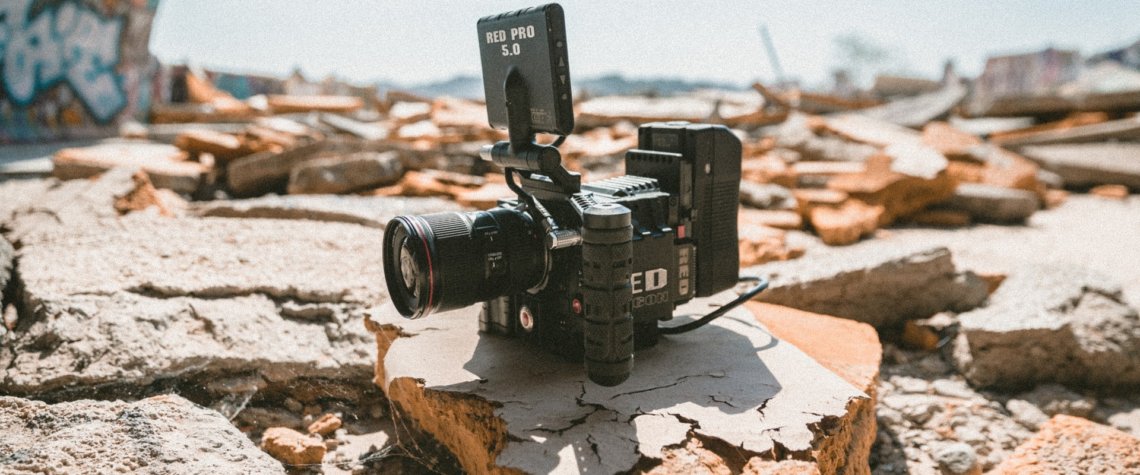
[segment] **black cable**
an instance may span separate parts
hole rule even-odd
[[[662,334],[671,335],[679,334],[691,331],[701,327],[722,316],[734,308],[751,299],[763,291],[768,287],[769,283],[767,279],[755,276],[740,276],[737,282],[746,282],[750,281],[757,282],[756,285],[740,295],[735,299],[722,306],[716,310],[694,321],[674,327],[669,327],[663,326],[658,328],[658,332]]]
[[[563,135],[560,135],[559,137],[550,144],[549,145],[556,148],[560,146],[566,140],[567,136]]]

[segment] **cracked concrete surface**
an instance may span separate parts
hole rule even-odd
[[[514,339],[477,334],[477,306],[420,320],[403,320],[387,305],[374,309],[368,324],[377,334],[380,357],[377,367],[377,383],[416,423],[450,449],[469,472],[611,472],[630,470],[644,457],[652,458],[664,449],[683,446],[692,438],[719,444],[750,457],[809,460],[830,425],[848,415],[850,405],[869,396],[792,345],[775,338],[744,308],[739,308],[698,331],[664,339],[654,347],[637,353],[633,376],[619,387],[603,388],[587,381],[581,362],[568,361]],[[678,309],[678,314],[707,312],[712,301],[725,301],[726,294]]]

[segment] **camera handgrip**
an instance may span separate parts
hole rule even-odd
[[[630,276],[632,261],[632,236],[631,211],[625,207],[611,202],[588,207],[583,214],[582,241],[582,291],[584,307],[584,357],[587,374],[592,381],[603,386],[614,386],[626,380],[632,371],[634,347],[634,323],[631,311],[632,291]]]

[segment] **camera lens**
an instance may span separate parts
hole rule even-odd
[[[389,222],[385,232],[383,254],[385,277],[390,296],[401,315],[410,318],[419,318],[436,311],[446,311],[526,290],[540,282],[546,269],[541,227],[526,213],[507,208],[497,208],[487,211],[439,213],[419,216],[399,216]]]

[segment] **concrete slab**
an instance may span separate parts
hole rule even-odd
[[[783,262],[776,262],[744,269],[741,274],[769,277],[771,285],[757,300],[814,312],[857,320],[879,327],[899,324],[904,320],[928,317],[940,311],[951,310],[964,311],[975,307],[986,299],[986,284],[972,274],[957,272],[948,248],[926,246],[894,246],[876,240],[841,252],[808,252],[804,258]]]
[[[368,322],[377,335],[380,359],[377,365],[377,382],[402,411],[451,450],[467,471],[484,473],[517,470],[532,473],[569,472],[613,472],[630,470],[643,459],[659,459],[663,450],[680,448],[695,437],[723,457],[725,449],[745,458],[811,460],[826,437],[823,427],[847,418],[852,407],[868,395],[797,348],[771,335],[746,309],[739,308],[698,331],[662,340],[657,346],[638,353],[632,378],[618,387],[604,388],[587,381],[581,362],[568,361],[514,339],[477,334],[477,307],[417,320],[403,320],[391,307],[380,307]],[[708,312],[709,299],[679,309],[677,313]],[[713,299],[724,302],[726,294]]]
[[[1067,186],[1086,187],[1104,184],[1116,184],[1125,185],[1135,192],[1140,192],[1140,154],[1140,144],[1130,143],[1101,143],[1097,144],[1033,146],[1024,148],[1020,151],[1027,157],[1038,162],[1046,169],[1058,174]]]
[[[1058,382],[1083,387],[1122,390],[1140,387],[1140,315],[1124,301],[1121,288],[1104,275],[1076,266],[1027,265],[1012,272],[991,297],[987,306],[959,315],[960,327],[953,348],[953,357],[962,374],[973,384],[980,387],[1023,388],[1045,382]]]
[[[0,426],[5,427],[3,442],[4,457],[0,457],[0,472],[16,475],[61,472],[149,472],[171,474],[221,473],[285,474],[282,465],[262,452],[221,414],[198,406],[176,395],[165,395],[134,402],[85,400],[51,405],[36,401],[0,396]]]
[[[310,386],[309,398],[335,393],[344,386],[366,387],[374,348],[361,322],[363,309],[385,302],[380,247],[381,231],[352,224],[283,220],[203,218],[167,218],[147,213],[118,214],[113,207],[114,196],[134,187],[128,170],[115,170],[98,179],[56,183],[30,202],[15,208],[4,223],[8,238],[18,242],[19,322],[0,348],[0,364],[7,369],[0,377],[0,392],[66,399],[96,395],[103,391],[134,391],[163,380],[201,389],[207,383],[232,378],[249,378],[251,384],[213,385],[219,396],[288,386],[296,399]]]

